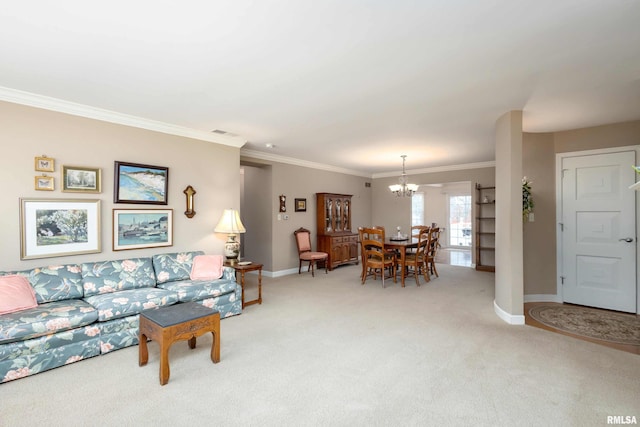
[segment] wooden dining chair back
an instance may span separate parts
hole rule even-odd
[[[302,227],[294,231],[294,235],[299,256],[299,274],[301,274],[301,269],[303,261],[305,262],[309,262],[307,271],[311,270],[313,278],[314,276],[315,267],[318,262],[324,261],[325,273],[328,273],[328,253],[322,252],[312,251],[310,231]]]
[[[426,263],[429,270],[429,274],[434,274],[439,277],[436,267],[435,262],[436,254],[439,247],[440,229],[439,227],[429,229],[429,242],[427,248],[427,259]]]
[[[385,288],[385,269],[390,268],[390,275],[396,283],[395,267],[396,269],[396,259],[395,255],[386,251],[384,245],[384,241],[385,237],[383,229],[375,228],[362,228],[361,233],[361,245],[363,252],[363,261],[362,284],[364,284],[368,276],[372,273],[375,279],[377,276],[377,271],[379,271],[382,279],[382,287]]]
[[[407,253],[405,256],[405,266],[407,274],[412,274],[415,278],[417,286],[420,286],[419,277],[421,273],[426,281],[430,281],[428,270],[427,258],[429,243],[430,232],[428,227],[423,227],[417,237],[418,242],[415,252]]]
[[[428,229],[431,227],[424,225],[415,225],[411,227],[411,237],[415,239],[418,239],[422,231],[426,229],[428,232]]]
[[[430,227],[425,225],[415,225],[411,227],[411,233],[410,235],[412,240],[417,240],[422,232],[424,231],[428,232],[428,231]],[[409,253],[415,253],[416,251],[415,249],[411,249],[410,248]]]

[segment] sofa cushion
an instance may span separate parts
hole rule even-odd
[[[185,280],[189,280],[194,257],[199,255],[203,255],[204,251],[192,251],[190,252],[182,252],[159,254],[153,255],[153,264],[155,271],[158,285],[159,284],[172,281]]]
[[[223,257],[220,255],[199,255],[194,257],[192,268],[190,275],[190,280],[214,280],[222,277],[223,271]]]
[[[68,330],[83,326],[89,325],[98,319],[98,311],[92,306],[81,300],[66,300],[37,305],[37,307],[0,316],[0,344],[28,339]]]
[[[84,297],[133,289],[154,287],[156,280],[151,258],[133,258],[127,259],[100,262],[84,263],[81,265],[84,291]]]
[[[8,275],[0,277],[0,315],[21,311],[27,309],[36,307],[37,303],[34,290],[25,277],[18,275]]]
[[[165,289],[176,293],[180,302],[185,302],[201,300],[208,297],[215,297],[235,292],[238,283],[233,280],[223,278],[221,279],[204,281],[204,280],[195,281],[189,280],[169,282],[157,285],[160,288]]]
[[[176,293],[168,290],[155,288],[144,288],[140,289],[133,289],[90,296],[83,300],[90,304],[98,310],[98,321],[105,321],[137,314],[146,309],[171,305],[178,302],[178,297]]]
[[[75,264],[68,264],[66,265],[54,265],[26,270],[13,272],[1,272],[0,275],[13,274],[24,276],[29,282],[35,291],[37,302],[40,304],[56,301],[83,298],[81,269],[79,265]]]

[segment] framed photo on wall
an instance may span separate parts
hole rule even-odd
[[[113,251],[133,249],[150,248],[169,246],[173,245],[173,209],[113,209]]]
[[[35,179],[34,186],[35,190],[42,191],[52,191],[55,189],[54,186],[54,179],[55,178],[44,175],[40,176],[36,176]]]
[[[295,212],[306,212],[306,199],[304,198],[296,198],[295,201]]]
[[[100,200],[78,199],[20,199],[21,260],[101,252],[100,227]]]
[[[62,168],[62,192],[69,192],[96,193],[101,193],[101,168],[96,168],[82,167],[63,165]]]
[[[114,203],[128,203],[143,204],[168,205],[168,167],[156,166],[116,161],[114,175]]]
[[[55,168],[55,159],[44,156],[40,156],[42,157],[35,157],[35,171],[48,172],[53,172]]]

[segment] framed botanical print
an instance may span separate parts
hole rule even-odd
[[[34,186],[35,190],[42,191],[53,191],[54,189],[54,177],[46,176],[47,175],[43,175],[41,176],[36,176],[35,179]]]
[[[36,171],[45,172],[53,172],[55,168],[55,159],[44,156],[40,156],[42,157],[35,157],[35,169]]]

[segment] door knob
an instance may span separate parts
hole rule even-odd
[[[634,239],[630,237],[626,237],[628,238],[623,238],[619,239],[619,241],[623,241],[629,243],[633,242]]]

